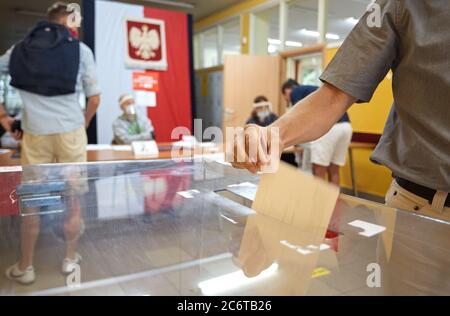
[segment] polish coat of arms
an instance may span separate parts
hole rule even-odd
[[[132,68],[140,68],[160,70],[167,70],[165,28],[164,21],[152,19],[126,19],[127,50],[126,55],[126,64]]]

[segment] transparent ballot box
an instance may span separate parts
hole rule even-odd
[[[339,198],[329,225],[321,230],[308,223],[295,226],[258,213],[251,208],[258,188],[258,176],[215,162],[180,162],[163,160],[157,161],[26,166],[22,168],[12,168],[0,175],[0,295],[403,295],[450,294],[450,223],[390,208],[383,205],[343,195]],[[5,271],[24,257],[33,266],[35,277],[25,284],[6,278]],[[67,256],[78,259],[63,264]]]

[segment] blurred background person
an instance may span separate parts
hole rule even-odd
[[[146,116],[138,114],[133,96],[129,94],[124,94],[119,99],[119,104],[122,111],[123,112],[121,116],[117,118],[113,124],[113,129],[114,137],[113,144],[122,145],[129,145],[135,141],[149,141],[154,139],[154,129],[151,120]]]
[[[269,101],[267,97],[263,96],[259,96],[254,99],[253,110],[251,114],[251,117],[247,120],[246,124],[254,124],[259,126],[266,127],[275,122],[279,118],[276,114],[272,112],[272,105]],[[283,153],[281,156],[281,160],[298,168],[298,164],[296,161],[296,153]]]
[[[21,121],[21,112],[23,107],[23,103],[17,90],[10,85],[11,77],[7,74],[0,74],[0,110],[3,111],[3,117],[6,119],[4,128],[1,124],[0,127],[0,144],[2,148],[19,148],[19,141],[22,136]]]
[[[74,37],[76,25],[72,25],[70,18],[75,13],[67,3],[57,2],[47,10],[47,21],[38,22],[26,37],[0,58],[0,71],[7,72],[11,75],[11,85],[17,88],[23,103],[22,122],[23,134],[21,160],[23,165],[54,163],[82,163],[87,161],[87,139],[86,130],[95,114],[100,103],[100,92],[93,53],[89,47]],[[6,275],[10,279],[26,285],[35,281],[35,274],[33,263],[34,251],[40,228],[40,216],[24,216],[21,222],[21,256],[19,262],[7,269]],[[82,230],[82,222],[81,213],[77,211],[69,211],[65,219],[64,228],[66,251],[62,266],[63,273],[70,273],[71,263],[78,264],[81,260],[81,256],[75,252],[77,242]],[[1,124],[10,130],[14,120],[1,114]],[[85,114],[79,102],[82,93],[88,98]],[[22,182],[27,183],[36,177],[31,172],[22,176]],[[37,209],[26,209],[22,212],[36,213]],[[80,204],[73,201],[72,205]]]
[[[272,105],[269,101],[265,96],[259,96],[254,99],[253,110],[251,114],[251,117],[247,120],[246,124],[254,124],[265,127],[275,122],[278,118],[276,114],[272,112]]]
[[[312,163],[312,170],[314,175],[330,182],[338,186],[340,185],[340,181],[339,168],[345,166],[348,151],[352,138],[353,132],[349,117],[346,112],[329,132],[317,140],[310,143],[308,147],[310,151],[310,163]],[[283,96],[288,103],[293,106],[308,96],[316,91],[320,87],[309,85],[301,85],[293,79],[290,79],[282,85],[282,92]]]

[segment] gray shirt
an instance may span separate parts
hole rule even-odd
[[[450,6],[448,0],[395,0],[379,0],[375,3],[381,7],[381,28],[367,23],[376,12],[366,12],[344,43],[321,77],[322,81],[333,85],[362,102],[369,101],[377,87],[391,68],[393,72],[393,83],[394,103],[380,142],[372,156],[372,160],[388,167],[398,176],[428,187],[446,192],[450,192]]]
[[[22,116],[22,127],[25,132],[36,135],[47,135],[63,133],[73,131],[83,126],[85,122],[83,111],[80,104],[80,100],[83,96],[90,97],[100,94],[100,91],[97,79],[94,56],[90,48],[83,43],[80,43],[80,64],[75,93],[67,95],[49,97],[36,94],[21,90],[18,90],[24,106]],[[6,54],[0,57],[0,72],[7,72],[12,48]]]

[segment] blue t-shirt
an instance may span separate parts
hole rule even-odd
[[[294,105],[314,92],[319,88],[317,86],[307,85],[301,85],[294,88],[293,89],[291,95],[291,101],[293,105]],[[337,123],[350,122],[350,121],[349,117],[347,113],[345,113]]]

